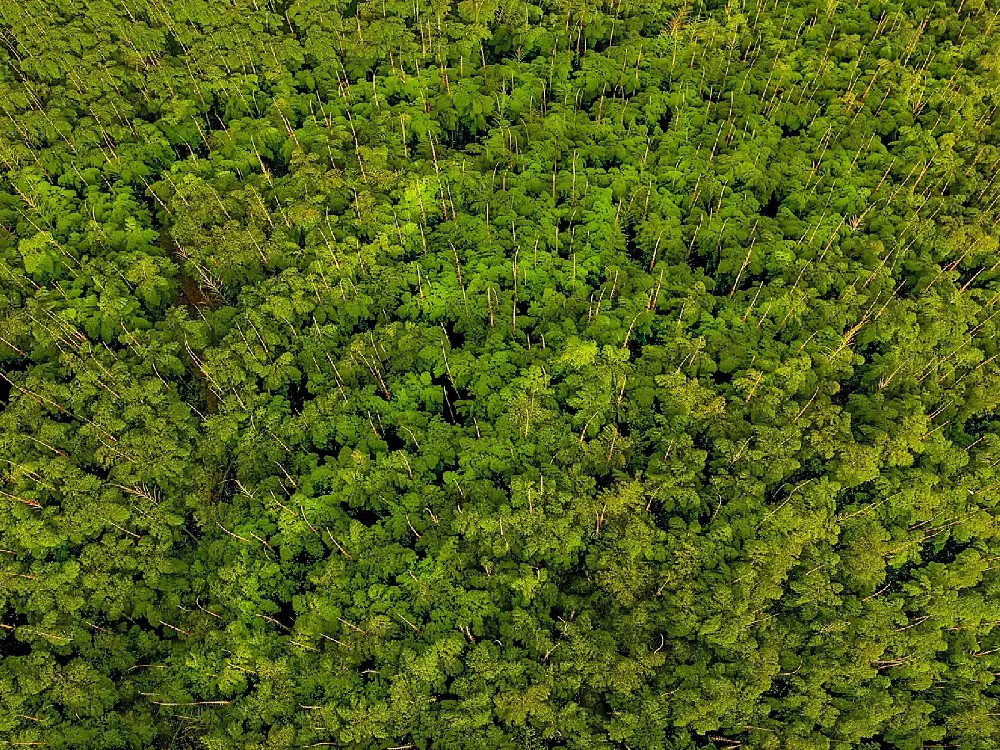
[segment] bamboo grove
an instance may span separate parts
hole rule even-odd
[[[1000,492],[1000,129],[1000,7],[992,0],[535,0],[0,0],[0,744],[4,747],[274,749],[284,748],[985,749],[1000,747],[1000,543],[995,515]]]

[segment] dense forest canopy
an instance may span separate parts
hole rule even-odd
[[[456,0],[0,0],[0,746],[62,748],[335,748],[990,749],[1000,746],[1000,541],[1000,337],[1000,6],[993,0]]]

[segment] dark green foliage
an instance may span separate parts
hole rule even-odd
[[[996,506],[1000,496],[1000,267],[996,229],[1000,216],[1000,9],[992,0],[746,3],[364,0],[344,2],[0,0],[0,743],[17,748],[471,748],[818,749],[1000,746],[1000,573]]]

